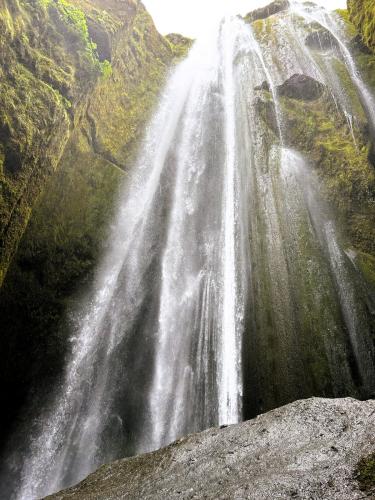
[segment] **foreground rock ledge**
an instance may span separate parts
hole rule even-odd
[[[360,490],[355,479],[355,468],[361,458],[375,451],[375,401],[362,402],[352,399],[329,399],[313,398],[296,402],[262,415],[253,420],[221,429],[212,429],[184,438],[161,450],[134,458],[121,460],[102,467],[78,485],[47,498],[52,499],[153,499],[288,499],[354,499],[365,498],[366,494]]]

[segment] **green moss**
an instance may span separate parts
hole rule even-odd
[[[352,52],[354,53],[356,63],[365,81],[371,88],[375,90],[375,46],[364,39],[363,32],[363,23],[365,23],[366,13],[368,8],[368,4],[359,5],[358,2],[349,2],[350,10],[344,10],[340,9],[336,11],[345,24],[348,36],[350,38],[355,42],[358,34],[359,34],[363,41],[369,48],[371,50],[367,53],[362,50],[357,43],[352,43]],[[375,16],[375,4],[373,7],[373,16]],[[373,37],[375,37],[375,27],[373,27]]]
[[[32,206],[48,178],[54,171],[70,133],[76,122],[75,115],[78,110],[96,154],[123,168],[134,154],[141,131],[141,126],[147,120],[165,76],[167,67],[175,56],[168,41],[158,34],[145,8],[130,1],[123,6],[128,10],[125,32],[123,18],[116,18],[116,11],[104,12],[84,0],[21,1],[16,4],[10,0],[6,0],[5,7],[0,10],[0,45],[2,52],[0,75],[2,82],[0,93],[0,148],[3,155],[0,178],[0,220],[3,230],[0,254],[0,267],[3,277],[30,216]],[[93,34],[98,33],[98,40],[107,38],[109,51],[111,48],[110,36],[116,36],[116,66],[107,58],[100,63],[88,30],[88,18],[94,25]],[[90,100],[88,113],[81,107],[84,101],[86,107],[95,83],[97,87],[96,97]],[[128,30],[129,22],[133,28]]]
[[[87,19],[79,0],[34,0],[17,2],[5,0],[4,7],[0,9],[0,48],[2,55],[0,63],[0,76],[2,83],[0,89],[0,145],[3,155],[0,177],[0,216],[2,245],[0,249],[0,270],[3,277],[30,216],[32,206],[48,178],[55,170],[71,130],[75,114],[102,74],[107,80],[113,69],[108,61],[99,62],[95,45],[89,36]]]
[[[3,34],[9,36],[11,40],[13,38],[15,34],[15,28],[12,16],[7,8],[1,8],[0,11],[0,27]]]
[[[136,12],[133,22],[133,29],[123,43],[118,45],[117,50],[118,56],[113,67],[113,73],[114,77],[109,80],[101,79],[95,99],[90,104],[88,129],[91,135],[93,144],[97,153],[112,161],[123,169],[133,160],[142,132],[142,126],[151,114],[161,87],[165,81],[166,71],[175,56],[172,52],[168,41],[161,37],[152,26],[152,20],[143,7]]]
[[[43,8],[47,9],[52,2],[52,0],[38,0],[38,2]]]
[[[259,39],[264,29],[264,24],[263,20],[257,20],[253,22],[251,26],[256,37]]]
[[[375,51],[375,4],[373,0],[348,0],[348,4],[349,18],[358,30],[364,43],[373,51]]]
[[[178,34],[173,33],[166,36],[165,38],[167,41],[173,54],[176,61],[178,61],[185,57],[195,41],[191,39]]]
[[[335,73],[339,79],[343,91],[347,97],[351,108],[352,113],[358,120],[362,122],[366,122],[366,117],[363,110],[361,103],[358,96],[358,93],[353,83],[349,73],[344,63],[338,58],[334,57],[331,60]]]
[[[367,254],[363,252],[358,252],[356,256],[356,262],[367,282],[371,285],[375,286],[375,256]]]
[[[371,89],[375,90],[375,55],[365,54],[359,51],[355,51],[356,59],[356,63],[360,70],[364,80]]]
[[[7,405],[11,413],[22,401],[25,396],[23,389],[32,385],[45,388],[61,370],[68,344],[69,320],[66,315],[67,309],[72,309],[78,299],[77,292],[79,288],[85,289],[86,284],[92,277],[93,270],[106,241],[106,229],[112,214],[113,200],[124,175],[119,169],[93,154],[84,138],[78,134],[66,152],[61,170],[49,181],[44,194],[35,208],[29,225],[18,248],[17,256],[9,271],[4,285],[0,292],[0,312],[2,319],[2,330],[4,334],[0,340],[0,348],[4,357],[0,379],[1,384],[11,380],[13,401]]]
[[[82,9],[71,3],[66,0],[55,0],[49,3],[49,8],[56,8],[63,22],[70,28],[73,33],[77,34],[83,43],[85,55],[90,63],[100,72],[100,65],[98,56],[96,51],[97,47],[95,43],[91,39],[89,34],[86,16]]]
[[[358,481],[360,489],[366,493],[366,497],[370,497],[371,494],[375,494],[375,454],[371,454],[361,460],[357,466],[356,471],[356,480]]]
[[[113,71],[111,63],[107,60],[104,60],[101,64],[101,68],[102,76],[106,79],[108,78],[112,75]]]
[[[351,21],[349,11],[346,9],[336,9],[335,12],[344,23],[349,37],[354,37],[357,33],[356,28],[352,22]]]

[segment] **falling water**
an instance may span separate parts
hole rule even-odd
[[[332,35],[333,39],[337,42],[338,47],[351,78],[358,91],[359,96],[363,104],[364,109],[369,119],[369,124],[375,134],[375,101],[374,97],[371,93],[361,77],[356,64],[347,46],[345,34],[336,17],[322,8],[308,7],[294,0],[292,4],[293,9],[300,15],[311,22],[315,22],[319,24]]]
[[[122,387],[123,377],[131,385],[133,381],[142,394],[139,419],[145,418],[141,436],[134,445],[136,450],[155,449],[186,433],[213,425],[235,423],[241,419],[241,346],[244,300],[241,280],[246,273],[245,262],[240,257],[242,238],[238,210],[241,204],[236,152],[235,88],[234,61],[238,38],[247,28],[240,20],[226,21],[209,38],[197,43],[187,60],[176,69],[163,94],[159,108],[149,128],[133,178],[125,190],[111,237],[112,247],[97,273],[95,292],[83,309],[61,392],[49,412],[40,419],[40,434],[31,443],[31,457],[24,463],[19,498],[28,498],[50,492],[77,481],[106,459],[111,459],[117,453],[112,448],[107,455],[104,437],[110,436],[120,447],[125,439],[122,430],[127,424],[119,406],[130,390]],[[142,346],[129,353],[137,332],[142,335]],[[150,374],[141,375],[147,363]],[[126,375],[121,362],[126,362]]]
[[[275,88],[293,73],[301,71],[325,82],[344,113],[354,115],[341,93],[336,77],[303,42],[303,29],[289,13],[280,16],[277,48],[271,50],[262,36],[255,37],[250,27],[237,18],[227,18],[196,42],[189,55],[171,74],[146,134],[132,175],[120,195],[117,214],[109,238],[111,246],[97,270],[93,290],[75,315],[76,327],[71,337],[72,349],[63,380],[52,400],[35,422],[14,498],[27,499],[43,496],[79,481],[103,462],[164,446],[180,436],[215,425],[229,424],[268,408],[309,395],[361,395],[373,390],[374,370],[370,327],[354,268],[342,248],[332,214],[319,195],[319,185],[303,155],[284,146],[283,117]],[[341,55],[365,107],[371,105],[364,86],[341,36],[324,12],[292,6],[299,15],[319,22],[333,33],[342,50]],[[255,88],[267,80],[276,112],[278,137],[271,137],[258,115]]]

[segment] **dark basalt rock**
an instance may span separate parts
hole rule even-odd
[[[102,24],[100,24],[97,20],[87,17],[87,23],[89,35],[92,40],[96,45],[97,53],[100,61],[109,60],[107,61],[112,61],[112,42],[111,33],[104,29]]]
[[[261,85],[255,87],[254,90],[256,91],[260,91],[264,90],[266,91],[270,91],[270,86],[268,82],[267,81],[263,81]]]
[[[321,28],[312,32],[308,35],[304,43],[310,48],[318,50],[328,50],[340,47],[338,43],[334,36],[327,30],[323,28]]]
[[[306,1],[302,3],[304,4],[303,5],[306,7],[319,7],[317,6],[319,5],[314,2],[310,1]]]
[[[265,100],[258,97],[255,102],[255,107],[259,115],[264,122],[273,133],[278,137],[280,133],[278,125],[276,112],[275,107],[273,100]]]
[[[289,98],[307,101],[311,101],[315,100],[319,98],[323,95],[325,89],[324,85],[313,78],[309,76],[301,74],[295,74],[292,76],[281,85],[277,87],[278,94],[281,96],[289,97]]]
[[[267,18],[284,10],[288,9],[290,4],[288,0],[277,0],[264,7],[255,10],[246,15],[244,19],[246,22],[250,23],[254,21]]]
[[[360,35],[356,35],[350,42],[350,47],[353,49],[363,53],[363,54],[370,55],[372,54],[372,52],[369,48],[363,41]]]

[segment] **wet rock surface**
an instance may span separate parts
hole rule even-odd
[[[313,49],[318,50],[327,50],[334,49],[340,47],[335,37],[327,30],[321,27],[319,30],[312,31],[306,38],[305,42],[307,46]]]
[[[316,100],[322,96],[324,92],[325,86],[313,78],[309,76],[301,74],[294,74],[281,85],[277,87],[278,95],[288,97],[294,99],[310,101]]]
[[[254,90],[259,91],[265,90],[266,91],[270,91],[270,86],[269,82],[265,81],[263,81],[261,85],[255,87]]]
[[[366,498],[367,493],[361,490],[356,478],[358,463],[375,451],[375,401],[362,402],[352,399],[332,399],[313,398],[296,402],[262,415],[253,420],[221,429],[212,429],[184,438],[161,450],[134,458],[121,460],[102,467],[77,486],[47,498],[51,500],[76,499],[191,499],[267,499],[286,498],[309,499],[327,498],[334,500]]]
[[[251,12],[245,16],[245,22],[251,22],[262,19],[265,19],[271,16],[287,9],[290,5],[288,0],[276,0],[268,5],[255,10]]]

